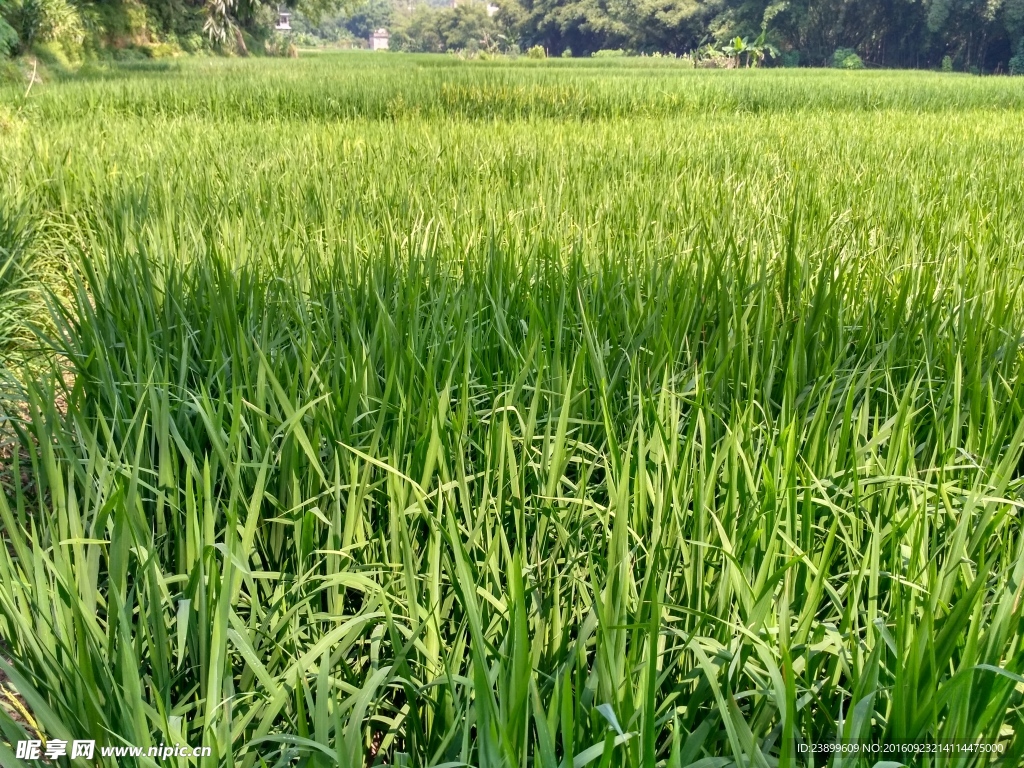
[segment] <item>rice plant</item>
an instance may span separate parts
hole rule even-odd
[[[22,333],[25,329],[27,307],[31,304],[30,295],[32,287],[33,234],[26,211],[11,210],[4,206],[0,208],[0,354],[13,355],[25,346],[26,340]]]
[[[106,745],[208,744],[213,755],[177,765],[777,766],[1014,765],[1023,761],[1021,595],[1024,588],[1022,312],[1020,88],[1015,82],[890,73],[692,72],[661,64],[458,63],[439,58],[337,56],[287,62],[189,62],[172,71],[117,73],[50,86],[26,110],[32,128],[0,147],[3,193],[35,210],[41,248],[67,264],[36,324],[51,370],[24,372],[10,408],[17,437],[0,503],[0,665],[45,739],[89,738]],[[1000,753],[812,755],[809,743],[999,745]],[[0,764],[18,764],[12,747],[33,729],[0,712]]]

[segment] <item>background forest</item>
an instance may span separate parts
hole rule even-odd
[[[254,0],[0,0],[0,54],[15,55],[32,50],[61,64],[95,56],[158,56],[211,50],[243,54],[285,50],[273,42],[279,10],[291,10],[299,42],[364,41],[370,30],[383,26],[392,31],[392,49],[428,52],[459,51],[517,52],[537,47],[546,55],[587,56],[599,52],[682,54],[702,51],[725,56],[737,64],[760,63],[777,66],[867,66],[950,69],[984,72],[1024,73],[1024,0],[494,0],[489,5],[479,0],[368,0],[293,0],[284,4]]]

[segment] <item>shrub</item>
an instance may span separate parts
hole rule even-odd
[[[257,38],[253,35],[246,31],[236,27],[235,42],[235,50],[237,54],[244,57],[258,52],[262,40]]]
[[[732,63],[732,59],[719,50],[710,45],[701,49],[698,53],[695,59],[695,65],[700,68],[708,69],[725,68],[729,67]]]
[[[1010,75],[1020,75],[1024,74],[1024,38],[1022,38],[1016,49],[1015,55],[1011,57],[1008,63],[1008,67]]]
[[[547,55],[545,50],[542,46],[538,45],[534,45],[528,50],[527,54],[528,58],[533,59],[544,59]]]
[[[263,43],[263,48],[264,52],[267,56],[278,57],[283,57],[287,55],[289,40],[281,34],[275,32],[268,37]]]
[[[0,85],[8,84],[15,85],[17,84],[24,85],[26,78],[25,74],[15,61],[0,59]]]
[[[797,50],[793,50],[782,53],[781,60],[782,66],[785,68],[797,68],[800,64],[800,52]]]
[[[116,61],[126,63],[137,63],[145,61],[149,58],[146,53],[136,47],[127,47],[122,49],[116,49],[113,53],[113,57]]]
[[[170,58],[179,55],[182,51],[178,45],[167,42],[163,43],[155,43],[145,44],[138,46],[139,51],[145,56],[149,58],[156,59]]]
[[[37,43],[31,47],[32,52],[39,60],[43,64],[51,69],[63,74],[69,72],[73,69],[73,65],[71,61],[63,47],[60,43],[53,41],[54,42]]]
[[[941,64],[941,71],[948,73],[953,71],[953,63],[952,58],[948,55],[943,57]]]
[[[16,32],[23,47],[30,48],[37,43],[57,43],[63,47],[65,56],[77,61],[80,55],[85,32],[82,18],[76,6],[65,0],[49,0],[45,2],[25,2],[6,4],[0,1],[0,7],[7,7],[5,14],[8,23]]]
[[[0,15],[0,57],[13,55],[17,50],[19,43],[19,37],[17,33],[4,18]]]
[[[561,54],[561,58],[572,58],[573,54],[571,48],[567,48],[563,50]]]
[[[592,53],[592,58],[612,58],[625,57],[627,54],[625,50],[621,49],[602,49]]]
[[[298,58],[298,49],[294,42],[289,38],[278,33],[274,33],[263,42],[263,51],[268,56],[277,57]]]
[[[834,53],[832,59],[832,64],[834,68],[851,70],[864,68],[863,61],[853,49],[845,48],[839,48]]]
[[[201,52],[206,48],[204,36],[194,32],[183,37],[180,44],[183,50],[187,53],[193,54]]]

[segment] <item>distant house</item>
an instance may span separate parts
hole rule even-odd
[[[277,23],[274,28],[279,31],[291,31],[290,16],[292,15],[288,12],[279,10],[279,18]]]
[[[386,50],[389,48],[389,31],[383,27],[374,31],[369,38],[369,46],[371,51]]]
[[[486,7],[487,13],[489,17],[493,17],[497,14],[499,10],[499,6],[492,3],[488,3]]]

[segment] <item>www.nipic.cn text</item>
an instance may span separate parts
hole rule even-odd
[[[96,756],[109,757],[146,757],[162,759],[168,759],[176,757],[209,757],[213,751],[211,747],[193,747],[178,745],[163,745],[147,747],[128,746],[96,746],[95,740],[76,740],[69,742],[65,740],[51,739],[45,742],[40,740],[17,741],[16,758],[22,760],[37,760],[41,759],[54,760],[61,757],[92,759]]]

